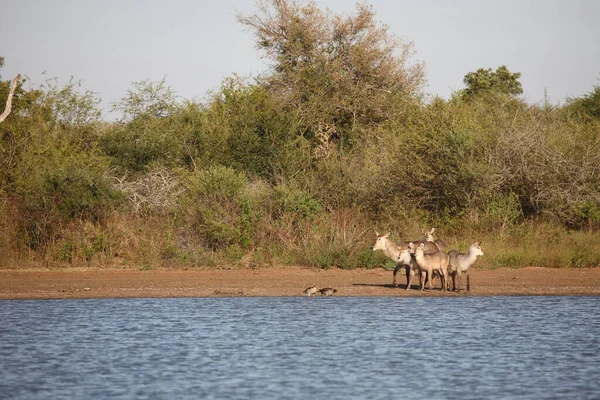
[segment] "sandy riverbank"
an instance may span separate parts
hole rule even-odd
[[[147,271],[110,269],[24,270],[0,270],[0,299],[48,299],[83,298],[165,297],[300,296],[306,287],[314,285],[320,288],[330,286],[336,288],[339,296],[457,296],[457,293],[444,293],[437,287],[430,292],[405,291],[405,276],[399,278],[400,288],[392,287],[392,272],[381,269],[369,270],[324,270],[296,267],[268,267],[270,268],[229,270],[223,269],[200,269],[196,270],[160,269]],[[470,296],[511,295],[600,295],[600,268],[577,269],[524,268],[518,269],[501,268],[493,270],[472,270]]]

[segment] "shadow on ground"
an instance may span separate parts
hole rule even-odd
[[[406,290],[407,286],[406,284],[400,284],[397,286],[395,286],[391,284],[379,284],[359,283],[353,283],[353,286],[372,287],[386,288],[390,289],[401,290]],[[411,290],[419,290],[419,286],[417,285],[411,285]]]

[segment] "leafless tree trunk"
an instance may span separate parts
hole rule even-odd
[[[21,75],[19,74],[13,79],[10,91],[7,99],[5,108],[4,112],[0,115],[0,123],[4,121],[7,118],[11,111],[12,105],[12,98],[16,89],[17,84],[20,79],[21,79]]]

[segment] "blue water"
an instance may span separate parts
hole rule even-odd
[[[432,398],[463,399],[513,398],[600,399],[600,297],[472,297],[450,298],[320,298],[241,298],[121,299],[28,301],[0,301],[0,398],[19,399],[185,398],[198,399],[350,399]]]

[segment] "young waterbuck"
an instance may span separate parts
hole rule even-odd
[[[411,254],[410,250],[408,248],[402,249],[396,261],[399,265],[403,266],[407,266],[407,270],[410,269],[410,276],[407,276],[407,285],[406,290],[409,290],[411,286],[412,280],[415,274],[417,274],[419,278],[419,289],[422,285],[422,278],[421,271],[416,262],[414,254]],[[394,277],[394,284],[395,282],[395,275]],[[395,268],[398,269],[398,266]]]
[[[446,280],[448,275],[449,255],[439,249],[437,252],[427,254],[424,250],[425,246],[422,242],[415,250],[415,259],[418,266],[421,271],[421,290],[424,290],[425,282],[425,277],[429,275],[429,291],[432,287],[432,282],[433,272],[436,271],[440,274],[442,283],[442,290],[446,292]]]

